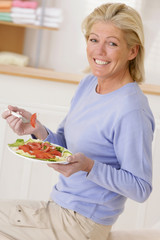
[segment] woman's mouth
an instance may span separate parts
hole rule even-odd
[[[95,63],[99,65],[106,65],[110,62],[101,60],[97,59],[94,59]]]

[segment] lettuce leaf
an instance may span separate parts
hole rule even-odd
[[[9,147],[17,147],[21,145],[24,145],[24,139],[17,139],[16,142],[12,143],[13,144],[8,144]]]

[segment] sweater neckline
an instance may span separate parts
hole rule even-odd
[[[129,88],[136,85],[137,83],[136,82],[132,82],[128,83],[117,89],[108,93],[102,94],[97,93],[96,90],[98,83],[96,78],[96,80],[94,84],[94,95],[98,97],[105,97],[114,95],[119,93],[123,91],[127,88]]]

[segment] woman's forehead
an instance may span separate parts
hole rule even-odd
[[[123,38],[124,36],[124,31],[117,27],[117,26],[110,22],[99,21],[99,22],[94,23],[91,28],[90,30],[90,34],[94,34],[101,35],[101,34],[106,35],[106,37],[112,36],[118,38]]]

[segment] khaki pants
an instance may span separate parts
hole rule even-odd
[[[107,226],[98,224],[87,218],[71,210],[65,209],[59,206],[51,201],[47,202],[39,201],[21,201],[23,200],[15,201],[12,200],[8,201],[0,201],[0,240],[88,240],[86,239],[95,240],[107,240],[109,232],[110,232],[111,226]]]

